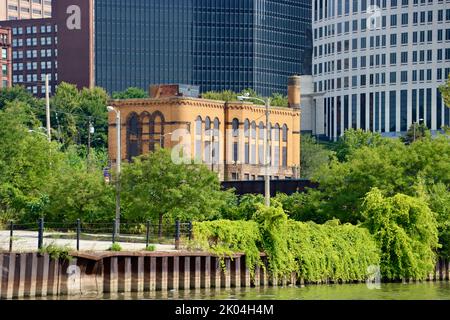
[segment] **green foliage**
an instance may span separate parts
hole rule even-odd
[[[0,211],[6,212],[12,210],[22,217],[29,215],[33,220],[42,215],[42,210],[48,202],[48,196],[47,183],[51,183],[55,179],[54,169],[59,167],[64,160],[55,143],[48,143],[45,136],[29,131],[27,125],[35,124],[35,120],[28,112],[28,107],[18,102],[13,102],[0,112],[0,151],[0,195]]]
[[[333,156],[333,152],[324,147],[321,143],[320,145],[315,138],[308,134],[309,135],[302,135],[301,140],[301,174],[302,178],[308,179],[312,177],[314,173],[318,171],[322,166],[327,164]]]
[[[447,82],[439,88],[441,93],[444,100],[445,105],[450,108],[450,73]]]
[[[433,184],[428,187],[424,195],[430,208],[436,215],[438,225],[439,239],[439,244],[442,246],[439,251],[439,255],[443,258],[448,259],[450,258],[450,192],[449,187],[442,183],[436,183],[438,184]]]
[[[129,87],[131,88],[127,88],[125,91],[119,92],[115,92],[112,94],[112,98],[115,99],[141,99],[148,98],[148,95],[146,91],[140,88],[134,87]]]
[[[366,219],[365,225],[374,236],[381,250],[381,272],[384,277],[390,280],[399,279],[424,279],[434,270],[436,257],[434,252],[438,247],[438,236],[437,223],[434,215],[423,199],[419,199],[400,194],[390,197],[385,197],[379,189],[375,188],[365,197],[363,214]]]
[[[348,129],[344,134],[338,141],[335,146],[336,154],[338,160],[342,162],[347,160],[355,151],[360,149],[365,146],[368,147],[376,147],[380,145],[385,141],[380,134],[360,129],[357,130],[353,129]]]
[[[230,197],[229,201],[229,205],[223,210],[222,214],[222,218],[232,220],[243,220],[245,221],[250,220],[257,209],[257,204],[264,204],[264,197],[261,195],[246,194],[237,198],[236,196]]]
[[[244,253],[251,258],[247,261],[249,268],[253,271],[255,266],[261,264],[259,252],[265,252],[268,257],[270,271],[276,276],[290,276],[293,272],[306,281],[315,282],[328,280],[341,281],[364,280],[367,276],[369,266],[378,265],[380,260],[378,248],[367,229],[348,225],[341,225],[335,221],[322,225],[317,225],[313,223],[303,223],[289,220],[279,204],[274,202],[275,206],[270,209],[258,204],[259,210],[254,214],[255,221],[221,221],[194,223],[194,237],[196,246],[219,256],[230,256],[236,253]]]
[[[123,250],[120,244],[116,243],[113,243],[110,248],[109,251],[117,252],[121,252]]]
[[[217,175],[203,165],[187,164],[175,164],[172,160],[170,151],[163,149],[159,149],[153,153],[147,154],[137,158],[131,163],[124,165],[121,179],[124,211],[126,216],[130,221],[143,222],[149,220],[162,219],[163,216],[174,220],[186,221],[212,219],[219,216],[221,208],[225,205],[224,193],[221,188]]]
[[[253,275],[255,267],[260,264],[260,254],[259,245],[261,241],[261,237],[258,224],[252,221],[238,221],[219,220],[207,222],[193,222],[193,232],[194,238],[192,247],[205,250],[220,257],[232,256],[237,253],[246,254],[246,263]]]
[[[392,196],[399,192],[411,196],[415,195],[415,184],[421,176],[427,185],[434,183],[442,183],[450,186],[450,149],[449,136],[439,135],[433,138],[429,137],[419,140],[408,146],[398,140],[390,139],[385,139],[376,146],[364,146],[354,150],[346,157],[347,161],[343,162],[332,160],[328,166],[324,166],[312,178],[319,183],[320,198],[311,197],[314,202],[312,206],[307,205],[306,208],[318,206],[319,214],[325,212],[330,214],[329,218],[335,217],[344,222],[357,223],[364,220],[361,216],[361,207],[364,197],[372,188],[376,187],[383,191],[387,196]]]
[[[156,246],[154,245],[148,245],[145,250],[151,252],[152,252],[156,251]]]
[[[265,100],[265,98],[259,95],[252,89],[245,89],[240,93],[236,93],[232,91],[228,90],[220,91],[222,92],[212,91],[206,92],[202,94],[202,98],[206,99],[223,101],[228,102],[233,102],[238,101],[238,96],[247,94],[251,97],[260,99]],[[274,93],[271,97],[271,106],[278,107],[288,107],[288,97],[278,93]],[[263,105],[265,104],[258,100],[249,100],[257,105]]]
[[[306,222],[312,221],[316,223],[322,224],[333,218],[328,211],[324,209],[326,203],[321,192],[314,189],[309,189],[303,193],[295,193],[289,196],[285,194],[277,194],[275,200],[281,203],[284,210],[291,220]]]
[[[69,252],[73,250],[67,246],[62,247],[54,244],[50,244],[50,245],[45,246],[39,250],[40,255],[41,254],[48,254],[50,258],[50,259],[54,260],[67,261],[71,261],[72,259]]]
[[[424,123],[415,123],[411,125],[411,126],[405,135],[405,136],[401,137],[401,141],[402,141],[407,144],[411,144],[417,141],[430,136],[431,135],[430,131]]]
[[[35,114],[39,116],[40,114],[45,115],[45,106],[44,101],[33,97],[33,95],[22,86],[14,86],[10,88],[4,88],[0,89],[0,110],[5,109],[7,105],[14,102],[17,103],[22,103],[30,108]]]
[[[58,119],[52,118],[52,124],[57,126],[55,130],[57,140],[61,142],[64,146],[68,146],[72,144],[81,144],[86,146],[88,143],[89,120],[92,124],[95,129],[95,133],[91,137],[91,146],[95,148],[107,148],[108,120],[108,116],[106,108],[109,98],[106,92],[102,89],[97,87],[90,89],[85,88],[79,92],[75,85],[62,82],[58,87],[54,96],[51,101],[51,108],[58,113]]]
[[[203,99],[215,100],[229,102],[238,100],[237,98],[238,94],[230,90],[226,90],[219,92],[215,91],[211,91],[203,93],[202,96]]]
[[[78,219],[87,223],[91,223],[109,221],[113,218],[115,205],[115,192],[113,186],[105,183],[101,167],[92,162],[88,170],[85,159],[78,156],[77,151],[72,148],[65,153],[65,164],[54,173],[58,176],[53,182],[48,184],[49,196],[49,202],[44,211],[46,218],[51,221],[65,222],[72,223]]]

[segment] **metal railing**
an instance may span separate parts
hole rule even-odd
[[[154,244],[165,245],[173,245],[177,251],[188,241],[192,239],[192,222],[182,223],[179,220],[172,224],[166,223],[161,224],[148,221],[145,223],[121,223],[121,231],[120,235],[116,235],[116,221],[101,223],[88,223],[84,222],[79,219],[72,223],[48,222],[41,218],[35,223],[27,223],[21,224],[12,222],[8,222],[7,229],[3,228],[3,242],[0,238],[0,250],[7,250],[12,253],[15,248],[15,244],[20,241],[27,241],[28,247],[30,243],[36,241],[34,248],[41,250],[44,248],[44,240],[73,240],[77,251],[84,250],[83,245],[85,241],[96,242],[104,244],[126,243],[130,244],[143,245],[142,250],[148,249],[150,245]],[[9,244],[8,242],[4,239],[9,238]]]

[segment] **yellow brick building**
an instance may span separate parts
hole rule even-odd
[[[266,118],[265,107],[246,102],[227,102],[185,97],[181,96],[177,86],[157,86],[150,89],[150,99],[111,100],[110,104],[121,113],[121,157],[123,161],[131,161],[133,157],[152,151],[159,147],[169,148],[173,150],[183,150],[184,156],[210,166],[212,170],[218,173],[221,180],[262,180],[265,174],[264,157],[264,142],[266,138],[266,132],[269,132],[270,146],[270,161],[269,173],[272,179],[285,179],[300,178],[300,94],[299,77],[290,77],[288,86],[289,108],[271,107],[269,120],[271,130],[266,131]],[[115,163],[117,152],[116,118],[113,112],[109,114],[109,158]],[[173,152],[173,156],[180,153]]]

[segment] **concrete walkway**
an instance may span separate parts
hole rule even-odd
[[[32,252],[37,251],[38,241],[37,232],[29,231],[15,231],[13,237],[13,252]],[[106,241],[92,240],[80,240],[80,251],[107,251],[111,246],[111,241],[109,236],[105,236]],[[60,247],[64,247],[66,246],[74,250],[76,249],[76,240],[72,239],[58,239],[46,238],[52,236],[56,237],[64,235],[63,233],[46,233],[44,236],[44,246],[52,244]],[[145,243],[134,243],[118,242],[124,251],[141,251],[145,250]],[[10,234],[9,231],[0,231],[0,251],[9,251]],[[175,245],[165,245],[155,244],[156,248],[156,251],[164,251],[166,252],[175,251]]]

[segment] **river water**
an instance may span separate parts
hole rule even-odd
[[[141,294],[125,294],[103,295],[99,296],[95,295],[85,295],[77,297],[61,297],[58,299],[91,300],[168,300],[276,300],[450,300],[450,282],[423,282],[404,284],[399,283],[391,284],[382,284],[380,289],[370,289],[364,284],[326,285],[312,285],[303,287],[267,288],[224,289],[194,290],[182,291],[156,292]]]

